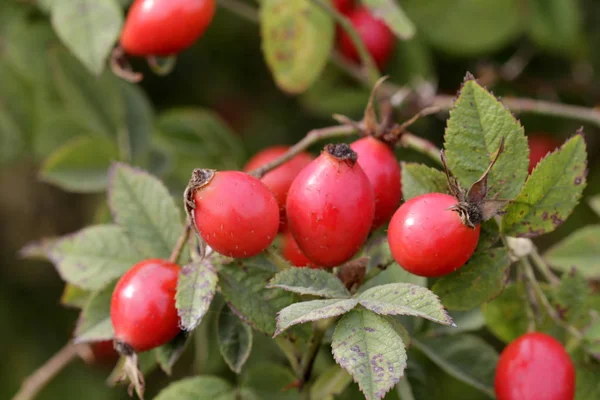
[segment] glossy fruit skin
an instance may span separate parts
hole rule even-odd
[[[536,332],[523,335],[508,345],[501,354],[496,370],[495,381],[495,389],[497,400],[574,400],[575,390],[575,372],[573,364],[563,346],[559,341],[548,335]]]
[[[528,142],[530,151],[529,160],[529,166],[528,168],[530,174],[541,159],[561,145],[560,141],[553,137],[548,135],[542,134],[533,134],[528,137]]]
[[[388,228],[388,240],[392,254],[397,263],[412,274],[428,277],[438,277],[451,273],[464,265],[476,249],[480,233],[480,225],[473,229],[468,227],[463,224],[458,213],[447,209],[458,202],[454,197],[446,194],[436,193],[429,193],[412,198],[403,204],[393,216]]]
[[[287,220],[285,212],[285,206],[289,189],[294,179],[303,168],[310,163],[313,159],[312,155],[304,152],[299,154],[287,162],[269,172],[260,179],[265,184],[274,195],[280,208],[280,232],[284,231]],[[244,171],[248,172],[264,165],[280,157],[289,150],[289,146],[272,146],[258,153],[252,157],[244,167]]]
[[[333,0],[333,6],[340,12],[344,14],[348,13],[354,8],[355,4],[354,5],[355,0]]]
[[[283,233],[282,244],[282,255],[288,262],[294,266],[299,267],[305,267],[318,268],[311,260],[309,260],[299,247],[291,233],[287,231]]]
[[[390,219],[400,204],[401,196],[401,175],[400,166],[392,150],[385,143],[370,136],[354,141],[350,146],[358,155],[358,162],[361,167],[369,179],[375,195],[375,214],[373,224],[373,229],[380,227]]]
[[[268,247],[276,237],[279,227],[279,209],[276,199],[269,189],[259,180],[246,173],[238,171],[220,171],[215,173],[209,183],[197,190],[194,194],[194,219],[199,233],[211,248],[224,255],[236,258],[247,258],[258,254]]]
[[[176,54],[189,47],[203,34],[210,24],[214,15],[216,7],[216,0],[136,0],[130,8],[121,34],[120,43],[127,54],[138,56],[168,56]]]
[[[124,344],[135,352],[146,351],[171,341],[180,331],[179,324],[179,318],[175,305],[175,294],[180,267],[176,264],[161,259],[148,259],[137,264],[122,276],[113,291],[110,314],[115,333],[115,344],[122,349]]]
[[[348,261],[361,247],[366,239],[372,224],[374,213],[374,194],[366,175],[357,163],[341,161],[324,151],[321,155],[304,168],[296,178],[290,188],[287,201],[288,226],[299,247],[306,256],[317,265],[325,267],[333,267]]]
[[[384,22],[375,18],[365,7],[359,7],[347,13],[347,16],[363,41],[368,51],[371,55],[380,69],[382,69],[388,61],[393,52],[395,44],[395,38],[393,33]],[[337,42],[338,48],[345,57],[356,62],[360,61],[359,55],[349,35],[341,29],[339,29]]]

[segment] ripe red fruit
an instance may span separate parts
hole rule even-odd
[[[113,340],[108,340],[92,343],[90,346],[94,358],[92,363],[99,364],[111,364],[117,361],[119,355],[114,348]]]
[[[121,277],[114,290],[112,297],[110,314],[115,333],[115,345],[120,352],[127,355],[133,351],[142,352],[157,347],[170,341],[180,332],[178,315],[175,305],[175,294],[180,266],[167,261],[158,259],[148,259],[137,264]]]
[[[287,201],[287,212],[289,228],[300,249],[312,261],[319,266],[332,267],[339,265],[350,259],[360,248],[366,239],[372,224],[374,213],[374,194],[368,179],[360,166],[356,163],[357,155],[347,144],[328,145],[321,155],[304,168],[296,178],[290,188]]]
[[[284,258],[294,266],[299,267],[316,267],[306,256],[300,249],[298,245],[290,232],[286,231],[283,235],[282,246],[282,254]]]
[[[436,193],[430,193],[415,197],[407,201],[397,210],[389,224],[388,233],[388,240],[392,254],[397,263],[406,270],[416,275],[428,277],[438,277],[451,273],[465,264],[476,249],[480,233],[480,225],[473,229],[468,227],[463,224],[458,213],[447,209],[458,203],[454,197],[446,194]]]
[[[242,258],[250,257],[258,254],[268,247],[275,238],[279,228],[279,209],[275,197],[264,184],[257,179],[246,173],[237,171],[229,171],[195,170],[193,180],[190,185],[195,187],[193,197],[194,209],[193,213],[197,230],[208,245],[218,252],[229,257]]]
[[[534,134],[528,137],[528,142],[530,151],[529,160],[529,172],[530,174],[541,159],[561,145],[560,141],[553,137],[543,134]]]
[[[574,367],[562,344],[551,336],[541,333],[528,333],[509,344],[502,353],[497,366],[495,378],[495,391],[498,400],[573,400],[575,392],[575,374]]]
[[[340,12],[344,14],[346,14],[351,11],[354,7],[354,0],[333,0],[333,6]]]
[[[193,44],[205,31],[212,20],[216,7],[215,0],[136,0],[129,10],[121,35],[120,43],[126,53],[137,56],[167,56],[179,53]]]
[[[393,33],[384,22],[376,18],[364,7],[359,7],[347,14],[347,16],[363,41],[368,51],[371,55],[380,69],[384,67],[394,50],[395,40]],[[350,36],[340,28],[338,36],[338,48],[345,57],[357,63],[360,59],[358,52],[354,45]]]
[[[300,153],[292,159],[264,175],[261,180],[271,191],[274,195],[280,208],[280,232],[285,228],[286,220],[285,207],[288,191],[294,179],[302,169],[312,161],[313,157],[307,153]],[[250,171],[260,167],[280,157],[289,150],[289,146],[272,146],[254,155],[248,162],[244,168],[244,171]]]
[[[373,229],[377,228],[387,222],[395,212],[401,200],[401,176],[400,167],[392,150],[385,143],[370,136],[357,140],[349,146],[358,154],[358,162],[361,167],[369,179],[375,195],[375,214],[373,224]]]

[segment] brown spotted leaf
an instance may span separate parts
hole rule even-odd
[[[323,300],[317,300],[295,303],[279,311],[277,318],[277,328],[275,337],[288,328],[294,325],[307,322],[334,317],[344,314],[353,309],[359,302],[355,299],[327,299]]]
[[[179,275],[176,296],[176,306],[180,319],[181,327],[185,330],[190,331],[196,328],[208,310],[216,291],[218,279],[218,276],[210,260],[204,259],[203,261],[189,264],[183,267]]]

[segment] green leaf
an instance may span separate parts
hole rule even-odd
[[[587,160],[586,145],[582,134],[580,133],[570,139],[560,148],[541,160],[530,176],[518,197],[507,207],[506,212],[502,219],[502,232],[507,235],[522,237],[535,237],[550,232],[563,223],[578,203],[586,184],[586,173]]]
[[[127,136],[126,143],[120,144],[127,149],[127,154],[134,160],[139,159],[149,148],[151,134],[153,133],[154,113],[150,100],[142,89],[137,85],[131,84],[120,80],[120,87],[124,100],[126,109],[125,112],[126,116]]]
[[[120,34],[123,23],[123,15],[119,5],[115,0],[73,0],[68,2],[58,1],[53,5],[51,13],[52,24],[57,34],[69,50],[94,74],[98,75],[103,71],[107,58]]]
[[[591,354],[597,359],[600,357],[600,320],[597,320],[585,329],[584,340],[585,350]]]
[[[403,0],[402,5],[408,16],[415,24],[419,33],[425,37],[427,41],[437,48],[446,52],[458,55],[473,55],[485,52],[492,52],[504,46],[521,33],[522,27],[519,4],[511,0]]]
[[[568,271],[574,267],[587,278],[596,279],[600,279],[600,225],[593,225],[584,227],[574,232],[564,239],[550,248],[543,256],[553,268],[563,271]]]
[[[110,305],[114,286],[111,285],[93,294],[90,298],[80,314],[74,334],[76,344],[80,343],[109,340],[113,338],[114,334],[113,328],[110,316]]]
[[[423,353],[432,361],[451,376],[481,391],[491,398],[495,398],[494,393],[494,378],[498,355],[494,348],[478,337],[467,334],[462,335],[434,337],[428,338],[413,339],[414,346]]]
[[[244,375],[243,386],[251,388],[260,400],[299,400],[299,395],[298,391],[292,390],[288,390],[290,385],[294,383],[297,379],[290,369],[278,363],[272,362],[261,362],[251,366]]]
[[[234,373],[239,374],[251,353],[253,338],[253,332],[251,328],[240,320],[231,310],[228,306],[224,305],[219,312],[217,319],[217,336],[220,352],[225,362]]]
[[[167,189],[159,180],[146,172],[121,163],[114,163],[109,172],[108,202],[114,219],[124,230],[133,244],[145,257],[168,258],[178,239],[183,228],[181,213]]]
[[[588,283],[583,275],[576,270],[563,274],[560,285],[558,286],[554,300],[561,315],[568,323],[578,328],[586,327],[590,321],[590,311],[589,304],[592,293]]]
[[[185,378],[171,384],[161,391],[153,400],[189,400],[208,399],[221,400],[230,399],[233,388],[230,383],[221,378],[210,376],[195,376],[197,377]]]
[[[118,160],[118,150],[114,142],[106,137],[93,136],[91,137],[77,137],[62,146],[46,159],[40,169],[40,178],[44,181],[55,185],[67,191],[86,193],[100,192],[106,189],[108,178],[108,170],[112,162]]]
[[[62,279],[83,289],[94,290],[100,289],[115,280],[141,260],[141,256],[133,247],[121,228],[115,225],[98,225],[88,227],[76,233],[63,238],[50,250],[49,257],[56,267]]]
[[[526,296],[523,286],[512,284],[506,287],[502,293],[491,301],[484,305],[482,309],[487,328],[498,338],[506,343],[511,342],[523,334],[527,332],[528,325],[528,321],[525,309],[527,306],[525,303]]]
[[[218,276],[210,260],[205,258],[203,261],[195,263],[193,262],[183,267],[179,275],[176,296],[176,306],[180,320],[180,324],[183,330],[191,331],[197,327],[207,312],[217,289]]]
[[[62,98],[67,104],[69,111],[91,130],[96,133],[102,133],[108,136],[116,136],[120,129],[124,129],[125,121],[125,110],[123,98],[119,89],[117,78],[108,72],[103,73],[100,77],[96,78],[89,74],[78,61],[71,57],[66,51],[54,50],[50,54],[50,64],[57,90]]]
[[[66,283],[60,300],[60,304],[66,307],[71,307],[79,309],[83,309],[89,300],[92,294],[91,292],[80,288],[72,284]]]
[[[581,25],[580,5],[578,1],[574,0],[528,0],[529,22],[529,33],[534,42],[539,46],[548,50],[561,53],[572,54],[578,43],[581,33]]]
[[[318,296],[328,298],[347,298],[351,295],[342,282],[334,275],[326,271],[322,270],[306,268],[291,268],[277,274],[268,284],[267,288],[278,288],[304,295]]]
[[[435,322],[446,325],[453,325],[452,320],[444,309],[437,296],[427,288],[407,283],[393,283],[371,288],[360,294],[357,299],[362,306],[378,314],[389,315],[410,315],[428,319]]]
[[[333,334],[332,349],[334,358],[338,364],[353,376],[367,400],[382,399],[388,391],[398,383],[406,367],[407,356],[402,340],[388,321],[382,317],[365,310],[355,310],[345,315],[338,323]]]
[[[437,333],[447,334],[451,335],[480,330],[485,326],[485,320],[482,311],[478,308],[467,311],[458,311],[450,313],[451,318],[454,321],[455,327],[443,326],[435,326],[434,330]]]
[[[189,342],[190,337],[188,337],[186,333],[182,332],[168,343],[165,344],[153,350],[154,351],[158,364],[167,375],[171,375],[173,366],[179,359],[183,353]]]
[[[355,299],[327,299],[323,300],[317,300],[294,303],[283,309],[278,312],[277,321],[277,329],[274,336],[277,336],[291,326],[317,320],[330,318],[344,314],[353,309],[359,302]]]
[[[505,284],[506,276],[510,263],[507,249],[503,247],[489,250],[485,252],[474,254],[467,263],[456,271],[437,280],[431,289],[440,297],[441,302],[450,310],[461,310],[465,311],[479,306],[492,299],[502,292]]]
[[[284,91],[294,94],[302,93],[312,85],[322,72],[326,64],[333,45],[334,37],[334,23],[331,17],[318,6],[307,0],[264,0],[261,4],[260,20],[262,40],[262,48],[265,58],[278,86]]]
[[[276,322],[275,318],[278,311],[293,303],[297,299],[295,295],[280,289],[266,289],[267,282],[273,277],[275,269],[264,257],[259,256],[250,260],[236,261],[222,267],[219,272],[219,284],[220,290],[234,313],[257,330],[268,335],[274,335],[276,328]]]
[[[352,376],[338,365],[336,364],[326,369],[324,372],[320,373],[311,387],[311,399],[334,400],[335,396],[341,395],[349,384],[352,382]]]
[[[44,98],[37,100],[44,105],[37,108],[36,112],[37,116],[37,123],[33,133],[33,150],[36,155],[41,158],[45,158],[49,155],[70,144],[83,134],[90,130],[78,120],[76,116],[64,110],[62,103],[50,104],[51,100]],[[94,136],[91,140],[97,140],[97,136]],[[38,94],[41,98],[44,94]],[[116,147],[116,143],[111,146]],[[95,155],[91,154],[92,158]]]
[[[481,226],[480,235],[477,247],[475,253],[483,252],[494,247],[494,246],[500,239],[500,235],[499,228],[498,224],[495,219],[491,219],[482,223],[481,222]]]
[[[20,249],[18,254],[20,258],[32,260],[50,261],[49,256],[50,251],[60,239],[56,237],[48,237],[37,240],[28,243]]]
[[[600,376],[600,363],[597,361],[589,358],[580,351],[575,354],[572,354],[571,357],[574,363],[576,374],[575,381],[576,387],[575,400],[584,400],[600,398],[600,381],[597,376]]]
[[[441,171],[421,164],[413,163],[403,163],[401,164],[402,178],[402,187],[403,199],[405,201],[423,194],[438,192],[439,193],[448,193],[448,185],[446,175]]]
[[[599,216],[600,216],[600,195],[596,195],[588,199],[588,203],[591,209]]]
[[[406,40],[410,39],[414,36],[416,28],[399,5],[393,0],[363,0],[364,4],[377,19],[383,20],[399,39]]]
[[[500,146],[501,140],[505,139],[504,150],[488,176],[489,198],[512,199],[519,194],[528,173],[528,144],[522,127],[507,108],[477,82],[467,77],[448,119],[444,139],[448,166],[463,187],[468,188],[482,176],[495,156]],[[457,14],[458,10],[453,10],[451,14]],[[493,0],[495,4],[503,1]]]

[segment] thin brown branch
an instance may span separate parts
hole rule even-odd
[[[409,132],[405,132],[400,138],[399,144],[404,147],[411,149],[427,156],[441,166],[442,165],[440,157],[440,149],[431,142],[426,139],[420,137],[413,134]]]
[[[189,221],[186,221],[184,228],[168,260],[173,263],[177,263],[178,260],[188,240],[191,228]]]
[[[256,8],[245,3],[241,1],[233,0],[218,0],[218,4],[223,8],[251,22],[258,23],[259,19],[258,14]]]

